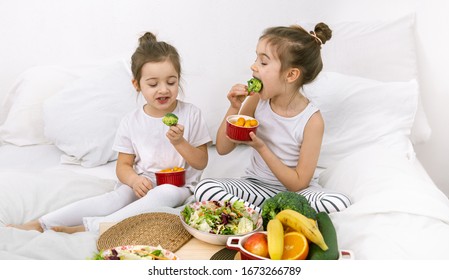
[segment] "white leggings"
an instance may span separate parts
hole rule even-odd
[[[99,232],[99,224],[103,222],[119,222],[129,217],[148,212],[157,207],[176,207],[182,205],[191,194],[190,188],[184,187],[178,187],[168,184],[158,186],[151,190],[143,197],[139,199],[135,195],[131,187],[120,183],[113,191],[100,195],[75,202],[42,216],[39,220],[41,225],[44,230],[48,230],[55,226],[73,226],[84,225],[86,231]]]
[[[260,213],[263,202],[268,198],[272,197],[279,192],[286,191],[285,187],[281,185],[264,182],[254,178],[245,177],[240,179],[229,178],[211,179],[205,179],[199,182],[194,193],[196,201],[221,200],[228,200],[232,202],[239,200],[245,201],[245,204]],[[318,212],[325,212],[329,213],[343,210],[350,206],[351,202],[349,198],[344,194],[328,191],[319,186],[317,182],[312,181],[310,186],[298,193],[304,196],[309,202],[312,207]]]

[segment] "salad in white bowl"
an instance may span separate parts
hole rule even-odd
[[[187,230],[196,238],[209,243],[220,245],[226,244],[227,238],[233,236],[240,235],[244,235],[254,231],[261,230],[262,224],[262,216],[252,209],[244,205],[243,201],[237,201],[232,203],[228,201],[204,201],[186,205],[180,214],[182,223]]]

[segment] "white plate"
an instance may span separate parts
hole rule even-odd
[[[153,259],[151,256],[146,253],[150,253],[156,250],[161,250],[163,257],[170,260],[177,260],[179,259],[173,252],[157,247],[145,245],[125,245],[116,247],[103,251],[102,256],[106,259],[111,256],[116,255],[120,257],[120,260],[149,260]]]

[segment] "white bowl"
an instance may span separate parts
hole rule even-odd
[[[243,234],[235,235],[230,235],[216,234],[198,230],[187,224],[184,219],[181,213],[180,218],[183,225],[188,232],[193,236],[198,239],[207,243],[218,245],[226,245],[228,238],[247,235],[247,234],[262,230],[263,223],[262,216],[256,213],[254,209],[247,207],[245,207],[247,211],[251,214],[257,214],[255,221],[256,225],[254,230]],[[201,202],[196,202],[189,205],[193,208],[197,209],[203,204],[209,203],[212,201],[205,201]],[[219,201],[219,203],[224,203],[222,202]]]

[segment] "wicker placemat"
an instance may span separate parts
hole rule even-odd
[[[178,215],[167,213],[155,212],[142,214],[128,218],[118,223],[107,230],[100,236],[97,242],[97,246],[98,250],[103,250],[124,245],[139,245],[160,246],[165,249],[174,252],[178,250],[183,245],[192,238],[192,237],[183,226]]]

